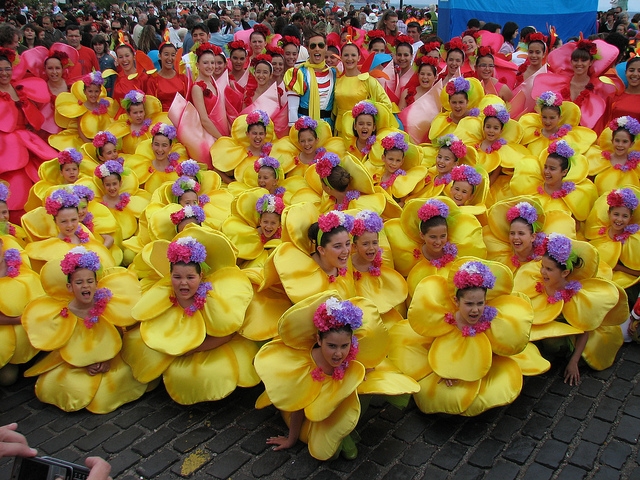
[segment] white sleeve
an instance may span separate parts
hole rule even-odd
[[[298,117],[298,110],[300,102],[300,97],[293,92],[287,92],[288,102],[289,122],[289,126],[293,125],[297,121]]]

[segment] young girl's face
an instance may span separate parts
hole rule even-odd
[[[439,225],[429,228],[425,234],[421,233],[420,236],[424,242],[426,252],[430,258],[439,258],[443,253],[443,249],[448,240],[448,228],[444,225]]]
[[[92,46],[97,56],[101,57],[104,53],[105,47],[103,44],[99,43],[96,44]]]
[[[262,52],[266,45],[266,42],[263,36],[259,34],[252,34],[250,37],[250,42],[253,54],[253,56],[256,56]]]
[[[116,175],[109,175],[102,180],[104,188],[106,193],[108,197],[114,198],[119,195],[121,184],[121,182]]]
[[[175,296],[178,300],[187,301],[194,297],[201,281],[201,275],[197,273],[196,266],[188,264],[190,265],[174,265],[171,274],[171,283]]]
[[[273,75],[277,77],[281,77],[284,73],[285,69],[284,58],[278,55],[277,55],[272,58],[273,71]]]
[[[403,152],[399,150],[390,150],[383,153],[382,157],[385,167],[387,173],[392,174],[402,167],[404,158]]]
[[[285,62],[286,68],[290,68],[294,67],[298,57],[299,52],[297,47],[293,44],[289,44],[284,47],[284,52]]]
[[[571,64],[575,75],[588,75],[589,69],[593,63],[592,59],[588,60],[582,59],[571,59]]]
[[[563,270],[556,264],[557,263],[544,255],[542,258],[540,272],[544,286],[550,290],[557,290],[563,288],[567,277],[571,271],[567,270]]]
[[[365,232],[354,241],[352,250],[365,260],[372,263],[379,249],[379,241],[378,234],[374,232]]]
[[[469,35],[467,35],[463,37],[462,41],[465,47],[465,48],[467,55],[474,53],[477,48],[477,43],[474,37]]]
[[[263,63],[261,63],[256,66],[254,71],[254,75],[259,86],[263,86],[267,84],[267,83],[271,78],[272,73],[270,68]]]
[[[385,42],[381,41],[377,41],[372,44],[371,43],[369,49],[371,53],[385,53]]]
[[[266,130],[264,126],[260,124],[256,124],[249,126],[247,131],[251,146],[258,149],[261,148],[264,143],[266,136]]]
[[[223,74],[226,69],[227,63],[226,64],[226,59],[221,55],[217,55],[214,57],[213,70],[213,74],[216,78]]]
[[[118,154],[117,150],[116,145],[110,143],[106,143],[101,150],[101,154],[98,154],[98,159],[103,163],[109,160],[115,160],[118,158]]]
[[[493,57],[479,57],[476,63],[476,70],[481,80],[487,80],[493,77],[494,71],[495,66]]]
[[[267,189],[272,195],[277,187],[278,183],[275,173],[274,169],[270,167],[264,167],[264,166],[259,169],[258,174],[258,186]]]
[[[7,205],[6,202],[0,201],[0,221],[9,221],[9,210]]]
[[[483,129],[484,135],[486,140],[493,142],[497,141],[500,137],[502,130],[503,125],[497,118],[493,117],[488,117],[485,121]]]
[[[457,163],[457,159],[450,149],[445,147],[439,149],[436,159],[436,168],[439,175],[443,175],[451,172],[453,168]]]
[[[99,99],[101,91],[101,87],[97,85],[93,85],[86,86],[85,89],[85,94],[87,98],[87,101],[91,103],[97,103]]]
[[[183,207],[187,206],[191,206],[198,205],[198,198],[197,194],[193,191],[187,191],[181,196],[179,200],[179,204]]]
[[[347,332],[342,332],[331,331],[325,333],[321,339],[318,334],[317,342],[320,347],[321,354],[324,360],[333,368],[339,367],[345,360],[350,352],[351,344],[351,334]]]
[[[531,254],[533,247],[533,243],[535,236],[532,231],[532,228],[529,224],[522,220],[515,220],[510,224],[509,236],[509,240],[515,254],[523,258],[527,257]]]
[[[608,213],[609,218],[611,226],[611,229],[614,234],[621,234],[624,230],[630,223],[632,214],[631,210],[626,207],[620,206],[622,207],[615,207],[610,209]]]
[[[231,54],[230,61],[231,59],[232,69],[237,72],[244,70],[244,65],[246,61],[246,52],[243,50],[234,50]]]
[[[118,48],[116,52],[118,65],[122,67],[125,72],[128,72],[135,69],[134,59],[132,51],[127,47],[121,47],[123,48]]]
[[[559,128],[560,116],[555,109],[547,108],[541,108],[541,119],[544,131],[552,134],[556,132]]]
[[[78,165],[75,163],[69,163],[62,165],[61,174],[65,183],[69,184],[73,184],[78,179],[79,169]]]
[[[168,156],[171,151],[171,145],[170,141],[166,136],[162,135],[155,135],[153,138],[152,149],[157,161],[162,161],[166,160]]]
[[[486,294],[484,290],[479,288],[473,288],[465,291],[459,298],[455,298],[454,300],[458,309],[458,318],[464,326],[473,326],[478,322],[484,313],[486,298]]]
[[[70,279],[70,283],[67,284],[68,291],[72,293],[78,306],[92,306],[95,292],[97,288],[97,284],[94,271],[86,269],[78,269],[71,274]]]
[[[146,114],[145,111],[144,104],[134,104],[130,106],[128,113],[132,124],[136,125],[140,125],[144,122]]]
[[[214,72],[214,57],[213,53],[208,53],[208,52],[201,55],[197,62],[198,69],[201,74],[206,78],[208,78],[212,76]]]
[[[633,140],[630,133],[625,130],[618,130],[613,135],[612,142],[615,155],[621,157],[626,157],[630,149],[633,145]]]
[[[451,51],[447,57],[446,61],[448,72],[449,74],[453,74],[458,71],[462,64],[464,60],[462,53],[458,51]]]
[[[528,50],[528,57],[529,61],[532,66],[537,67],[541,64],[544,56],[544,51],[543,47],[539,42],[535,42],[530,44]]]
[[[429,66],[423,66],[419,71],[419,78],[420,86],[425,89],[430,89],[435,82],[436,77],[431,67]]]
[[[375,120],[372,115],[362,114],[357,117],[355,121],[354,126],[357,136],[358,140],[365,140],[374,134],[375,126]]]
[[[281,226],[280,215],[275,213],[267,212],[261,214],[259,226],[263,235],[268,239],[272,238],[276,233],[278,229]]]
[[[78,207],[78,217],[80,222],[82,222],[85,218],[88,212],[88,204],[86,199],[81,199],[80,204]]]
[[[450,196],[458,206],[466,205],[473,195],[473,188],[468,182],[464,181],[454,181],[451,188]]]
[[[49,81],[56,82],[61,79],[63,70],[62,64],[60,60],[56,58],[48,58],[45,63],[45,71]]]
[[[174,70],[174,64],[176,56],[177,50],[173,47],[165,47],[160,54],[160,62],[162,69],[169,70]]]
[[[561,161],[556,158],[547,158],[544,165],[543,174],[545,184],[554,186],[562,183],[564,176],[568,173],[568,169],[562,170]]]
[[[468,100],[464,93],[457,93],[450,96],[450,104],[453,118],[462,118],[466,113],[468,105]]]
[[[79,216],[78,211],[74,208],[65,208],[61,209],[55,217],[55,223],[60,233],[65,237],[70,237],[75,233],[78,228],[79,221]]]
[[[352,44],[347,45],[343,46],[341,57],[342,62],[346,70],[351,70],[356,68],[359,60],[360,55],[359,50],[356,46]]]
[[[395,59],[397,66],[402,70],[408,69],[411,65],[411,63],[413,58],[413,54],[412,49],[405,45],[401,45],[403,46],[398,47],[396,52]]]
[[[302,152],[308,155],[314,154],[317,147],[318,141],[316,137],[310,130],[305,130],[300,132],[298,136],[298,140],[301,147]]]
[[[351,239],[349,235],[345,230],[331,235],[331,236],[328,242],[324,247],[320,246],[318,247],[318,251],[328,266],[334,268],[346,268],[351,248]]]

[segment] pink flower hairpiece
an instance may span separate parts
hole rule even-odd
[[[326,152],[316,161],[315,168],[317,173],[321,179],[327,178],[331,173],[334,168],[340,165],[341,161],[338,155],[334,153],[330,152]]]
[[[454,285],[458,290],[468,288],[479,288],[492,289],[495,284],[496,278],[489,267],[479,261],[470,261],[463,264],[454,275],[453,280]]]
[[[180,176],[185,176],[194,177],[200,172],[200,167],[196,160],[188,159],[181,163],[176,167],[176,173]]]
[[[58,158],[58,163],[61,165],[74,163],[79,165],[83,158],[82,153],[72,147],[63,150],[59,153]]]
[[[538,219],[538,214],[534,206],[527,202],[520,202],[514,206],[509,209],[506,216],[508,222],[513,222],[516,218],[521,218],[529,224],[533,226],[535,225]],[[534,233],[536,232],[536,228],[534,227]]]
[[[383,227],[383,220],[377,213],[371,210],[362,210],[356,214],[351,234],[355,236],[360,236],[366,232],[379,233]]]
[[[174,225],[178,225],[184,220],[190,218],[195,218],[198,224],[202,224],[205,220],[205,213],[203,209],[198,205],[187,205],[180,210],[171,214],[170,217],[171,220]]]
[[[319,232],[318,237],[318,246],[320,243],[320,238],[323,233],[327,233],[338,227],[344,227],[348,232],[352,231],[355,221],[354,217],[343,212],[334,210],[320,216],[318,219]]]
[[[131,90],[126,94],[121,102],[122,107],[127,111],[132,104],[140,104],[144,103],[145,99],[145,93],[139,90]]]
[[[480,185],[482,178],[481,174],[476,171],[472,166],[466,165],[458,165],[453,168],[451,172],[451,177],[453,181],[465,181],[474,187]]]
[[[468,80],[463,77],[457,77],[450,80],[447,83],[445,90],[448,95],[451,96],[457,93],[468,92],[471,88],[471,84]]]
[[[66,208],[75,208],[77,209],[80,203],[80,199],[76,194],[65,189],[57,189],[46,199],[45,204],[46,212],[51,215],[56,216],[61,209]]]
[[[115,136],[111,132],[107,131],[99,131],[94,137],[92,141],[93,146],[97,148],[103,148],[107,143],[111,143],[115,145],[117,144],[117,140]]]
[[[536,105],[540,108],[549,107],[554,106],[559,107],[562,105],[563,99],[562,95],[559,93],[551,91],[544,91],[536,100]]]
[[[101,71],[92,71],[82,77],[82,81],[86,87],[87,86],[93,85],[102,86],[104,83],[104,79],[103,79]]]
[[[626,207],[632,212],[637,208],[639,203],[638,199],[632,189],[626,188],[621,189],[615,189],[610,192],[606,197],[607,203],[611,208],[620,207]]]
[[[307,116],[302,116],[295,122],[294,127],[298,131],[305,129],[311,129],[315,131],[318,125],[318,122],[311,118]]]
[[[611,121],[608,126],[614,132],[619,129],[624,129],[628,132],[634,137],[640,134],[640,122],[634,118],[630,116],[621,116]]]
[[[452,134],[448,134],[443,136],[436,139],[435,144],[438,148],[448,148],[454,155],[458,159],[463,158],[467,153],[467,148],[465,144],[456,136]]]
[[[206,249],[202,244],[192,237],[186,236],[170,243],[167,252],[167,257],[170,263],[174,264],[180,262],[187,263],[203,263],[206,259]]]
[[[196,193],[200,192],[200,185],[197,181],[190,177],[184,176],[180,176],[172,185],[171,191],[174,196],[178,198],[185,194],[186,191],[192,191]]]
[[[574,156],[575,152],[568,143],[564,140],[557,140],[559,141],[552,142],[547,149],[549,154],[553,154],[554,153],[560,156],[565,158],[570,159]]]
[[[484,107],[483,113],[485,117],[495,117],[504,125],[509,122],[510,118],[509,113],[503,105],[499,104],[494,104]]]
[[[389,135],[388,135],[382,139],[381,144],[385,151],[395,149],[397,149],[403,152],[407,151],[409,147],[405,140],[403,133],[394,133]]]
[[[258,199],[256,203],[256,210],[259,214],[268,213],[275,213],[281,215],[285,207],[282,197],[277,195],[265,194]]]
[[[560,264],[565,266],[571,271],[573,267],[573,263],[577,258],[577,254],[574,253],[572,249],[572,243],[569,238],[561,234],[553,232],[547,236],[544,243],[545,252],[554,260]]]
[[[157,123],[152,126],[151,131],[152,136],[155,136],[159,134],[165,136],[170,140],[174,140],[177,135],[176,127],[160,122]]]
[[[60,264],[62,272],[66,275],[69,275],[78,269],[87,269],[96,273],[100,268],[100,260],[98,256],[95,252],[87,250],[84,246],[78,246],[73,248],[65,255]]]
[[[435,216],[440,216],[446,219],[449,214],[449,207],[443,202],[439,200],[435,199],[429,199],[420,207],[417,213],[420,220],[424,222]]]
[[[265,128],[269,125],[270,121],[269,115],[265,111],[261,110],[255,110],[247,115],[246,120],[248,126],[259,124],[262,124]]]
[[[103,179],[110,175],[115,174],[122,175],[124,170],[123,165],[119,162],[115,160],[109,160],[96,167],[94,171],[94,175],[98,178]]]
[[[260,156],[254,163],[254,170],[257,174],[262,167],[268,167],[272,168],[275,172],[277,178],[281,178],[281,170],[279,161],[272,157],[268,156]]]
[[[318,331],[323,332],[347,326],[354,330],[362,326],[363,316],[363,311],[348,300],[342,301],[335,297],[331,297],[319,306],[314,314],[313,321]]]
[[[378,110],[371,102],[367,101],[359,101],[352,109],[352,116],[355,120],[359,116],[364,114],[374,116],[378,115]]]

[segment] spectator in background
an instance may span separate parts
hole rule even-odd
[[[71,24],[67,26],[66,33],[67,43],[78,50],[79,56],[78,62],[71,67],[68,75],[69,83],[73,83],[74,81],[78,80],[83,76],[95,70],[96,71],[101,70],[95,53],[92,49],[81,45],[80,40],[81,42],[80,26],[76,24]]]
[[[29,23],[23,27],[23,35],[22,44],[25,48],[25,50],[33,48],[36,46],[40,46],[43,44],[39,38],[40,33],[44,30],[42,28],[33,23]]]
[[[59,30],[54,27],[53,21],[53,17],[49,16],[44,16],[42,19],[42,25],[45,32],[44,45],[46,48],[50,48],[53,43],[58,42],[64,42],[64,34]]]
[[[412,46],[414,58],[419,48],[424,44],[420,39],[421,32],[421,28],[420,24],[416,21],[412,21],[407,24],[407,35],[411,38],[413,42]]]
[[[480,22],[478,19],[472,18],[467,23],[467,30],[476,31],[480,29]]]
[[[132,31],[134,41],[137,45],[139,42],[142,31],[144,27],[148,22],[148,18],[147,14],[141,13],[138,18],[138,24],[134,27],[133,32]]]
[[[188,30],[188,32],[185,36],[183,43],[183,51],[186,53],[190,52],[191,48],[193,47],[194,43],[191,33],[195,25],[202,23],[202,20],[199,15],[188,15],[186,21],[185,25]]]
[[[103,73],[106,69],[111,69],[115,70],[115,58],[110,51],[106,38],[101,33],[92,37],[91,46],[95,53],[99,63],[100,69]],[[107,91],[107,95],[111,97],[113,93],[113,88],[115,80],[115,76],[110,76],[105,79],[104,87]]]
[[[514,42],[518,39],[519,33],[519,26],[514,22],[505,22],[502,34],[504,38],[504,42],[499,51],[501,53],[507,55],[512,55],[515,51]]]

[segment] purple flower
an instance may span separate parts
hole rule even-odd
[[[2,183],[0,183],[0,201],[6,203],[10,193],[8,186]]]
[[[572,247],[571,240],[567,237],[558,233],[551,233],[547,238],[547,244],[546,249],[549,256],[561,264],[566,266],[572,251]]]
[[[92,201],[95,197],[95,193],[89,188],[83,185],[73,185],[73,192],[78,198],[87,200],[88,202]]]

